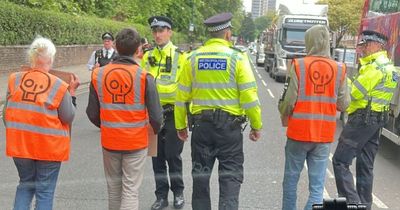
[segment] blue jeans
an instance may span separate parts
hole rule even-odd
[[[57,180],[59,172],[61,166],[61,162],[45,161],[36,160],[20,158],[14,158],[14,162],[18,171],[19,177],[20,179],[19,184],[17,187],[15,199],[14,204],[14,210],[29,210],[30,208],[33,197],[34,195],[36,198],[36,203],[35,210],[51,210],[53,207],[53,199]]]
[[[309,197],[306,205],[303,209],[308,210],[312,210],[312,204],[323,202],[323,193],[325,180],[326,168],[327,166],[330,148],[331,143],[316,143],[295,141],[288,138],[285,149],[285,167],[283,185],[283,193],[282,210],[296,210],[297,190],[297,186],[301,172],[304,166],[304,162],[307,161],[309,184]]]

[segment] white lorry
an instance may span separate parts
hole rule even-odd
[[[264,66],[266,71],[269,72],[270,76],[277,81],[282,81],[285,79],[287,72],[287,59],[291,59],[297,57],[305,56],[305,43],[304,41],[305,31],[314,25],[320,24],[321,25],[328,25],[328,19],[327,15],[328,9],[328,5],[304,4],[300,6],[294,4],[290,5],[280,4],[279,6],[277,22],[271,27],[275,27],[265,31],[274,31],[273,39],[264,39],[265,42],[272,42],[270,43],[265,43],[264,46],[271,45],[273,49],[265,49],[265,62]]]

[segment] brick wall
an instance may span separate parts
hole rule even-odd
[[[103,45],[68,45],[64,46],[56,46],[57,50],[56,56],[54,64],[54,68],[62,66],[77,65],[82,64],[86,64],[91,54],[95,50],[100,49]],[[13,71],[18,71],[21,65],[28,65],[27,50],[29,46],[0,46],[0,74],[7,74]]]

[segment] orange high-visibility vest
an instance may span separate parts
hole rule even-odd
[[[70,132],[69,125],[61,122],[58,116],[58,109],[69,85],[55,76],[37,69],[32,69],[28,71],[14,73],[9,76],[8,87],[9,91],[5,114],[6,132],[6,155],[13,157],[26,158],[38,160],[57,161],[64,161],[69,159],[70,147]]]
[[[142,70],[137,65],[111,64],[95,69],[92,74],[92,83],[97,93],[99,99],[100,105],[101,133],[101,141],[104,148],[112,150],[133,150],[146,148],[148,145],[148,117],[145,105],[145,91],[146,71]]]
[[[293,62],[298,80],[298,97],[292,114],[289,118],[287,132],[287,137],[294,140],[310,142],[322,142],[327,143],[333,141],[336,127],[336,105],[339,87],[345,77],[346,69],[345,65],[326,58],[309,56],[301,59],[295,59]]]

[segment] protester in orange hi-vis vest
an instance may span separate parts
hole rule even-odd
[[[139,209],[138,190],[143,178],[145,160],[147,153],[149,122],[156,134],[158,132],[162,123],[162,115],[161,108],[153,77],[145,71],[141,69],[135,60],[141,48],[140,37],[136,30],[132,29],[124,29],[118,33],[116,40],[116,48],[118,52],[118,56],[109,64],[103,67],[99,67],[93,70],[89,97],[89,101],[86,112],[91,122],[101,129],[101,141],[103,149],[103,161],[108,190],[109,209],[128,209],[135,210]]]
[[[345,64],[334,61],[330,57],[329,31],[326,26],[320,25],[316,25],[307,30],[305,34],[305,41],[307,57],[294,59],[278,106],[281,116],[283,126],[287,126],[287,140],[285,150],[285,167],[283,183],[283,191],[282,210],[291,210],[296,209],[296,198],[297,184],[305,161],[307,161],[309,184],[309,197],[306,205],[304,209],[311,210],[314,203],[322,203],[325,178],[325,174],[330,148],[330,144],[334,141],[334,137],[336,126],[336,116],[337,110],[341,111],[345,111],[350,101],[350,96],[347,88],[346,71]]]
[[[70,85],[50,73],[56,51],[54,44],[47,38],[38,37],[33,41],[28,51],[31,66],[28,70],[14,73],[9,76],[7,95],[4,111],[4,122],[6,129],[6,152],[7,156],[13,157],[20,179],[16,192],[14,204],[14,209],[29,209],[34,195],[36,199],[36,209],[52,209],[53,203],[53,199],[57,180],[62,161],[68,160],[70,151],[70,126],[74,118],[76,105],[75,90],[79,85],[79,81],[76,76],[71,75]]]

